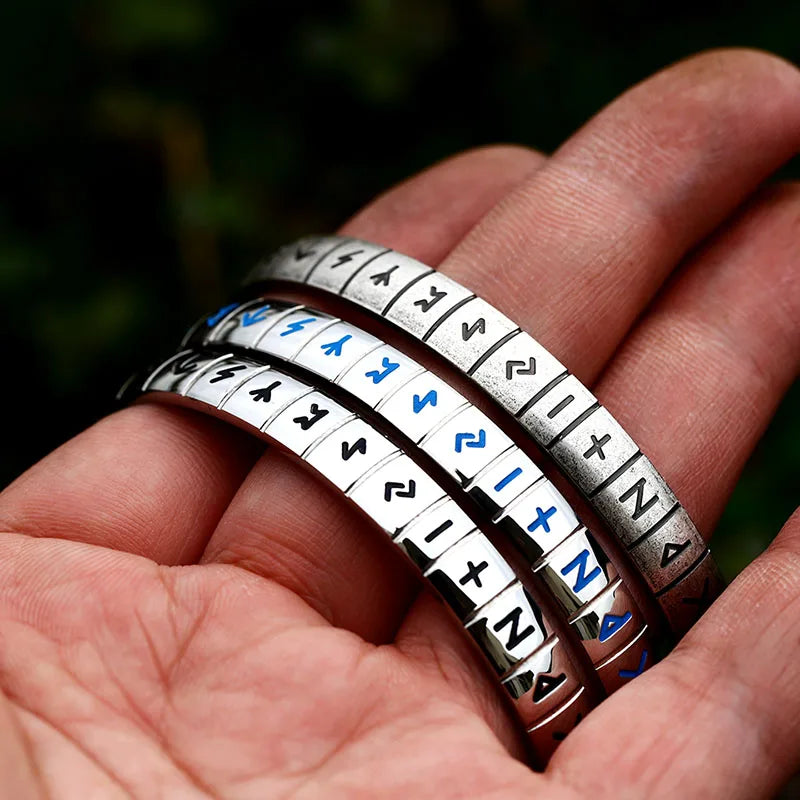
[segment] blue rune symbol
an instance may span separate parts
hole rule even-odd
[[[578,570],[577,577],[573,586],[573,591],[578,592],[582,591],[585,587],[602,574],[602,572],[599,566],[595,566],[587,576],[586,572],[587,564],[591,552],[585,548],[581,553],[562,569],[560,573],[564,576],[576,569]]]
[[[624,679],[631,679],[637,677],[644,671],[648,657],[649,651],[645,649],[642,653],[638,667],[634,670],[620,669],[618,672],[619,676]]]
[[[206,323],[208,327],[212,327],[222,320],[227,314],[237,307],[237,303],[232,303],[221,308],[214,314],[206,319]]]
[[[429,404],[434,407],[437,405],[438,397],[436,390],[431,390],[421,398],[419,394],[414,394],[413,399],[413,410],[414,414],[419,414],[424,407]]]
[[[622,615],[617,615],[609,613],[605,614],[602,621],[598,638],[599,642],[604,642],[609,639],[626,624],[633,618],[631,612],[626,612]]]
[[[455,438],[455,452],[460,453],[466,447],[480,449],[485,448],[486,444],[486,433],[484,429],[480,429],[477,435],[470,432],[456,433]]]
[[[247,311],[243,313],[241,320],[241,327],[248,327],[263,321],[267,317],[267,313],[271,306],[269,303],[253,311]]]
[[[291,322],[287,325],[286,330],[280,333],[280,336],[283,337],[302,331],[306,325],[316,321],[316,317],[310,317],[305,319]]]
[[[545,511],[540,507],[536,507],[537,517],[526,529],[530,532],[534,532],[539,527],[543,527],[545,532],[548,533],[551,531],[549,520],[557,511],[557,507],[553,506],[546,511]]]
[[[378,384],[385,378],[400,366],[400,364],[392,361],[387,357],[383,357],[381,364],[382,370],[372,370],[365,373],[365,377],[371,378],[374,384]]]
[[[347,334],[338,341],[321,345],[320,349],[324,350],[324,355],[329,356],[333,355],[337,357],[341,357],[343,345],[352,338],[352,334]]]
[[[521,467],[517,467],[511,472],[501,480],[493,487],[495,492],[499,492],[503,489],[515,479],[521,475],[523,471]]]

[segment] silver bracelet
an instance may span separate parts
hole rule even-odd
[[[261,360],[267,357],[282,370],[293,369],[319,376],[341,391],[349,408],[360,402],[378,422],[408,439],[409,454],[427,454],[449,477],[491,517],[491,522],[506,534],[552,597],[586,651],[608,693],[632,677],[631,660],[638,674],[655,661],[647,624],[633,596],[601,546],[577,518],[572,508],[536,465],[496,424],[450,385],[401,352],[354,325],[309,307],[267,298],[238,305],[233,304],[200,321],[185,338],[183,344],[222,349]],[[625,652],[625,664],[618,665],[618,656]],[[424,570],[428,561],[417,564]]]
[[[224,419],[295,455],[334,485],[371,521],[385,531],[428,580],[461,621],[500,678],[524,726],[537,757],[544,763],[558,744],[599,699],[581,671],[568,644],[561,639],[511,567],[475,523],[426,471],[369,423],[309,383],[272,366],[231,353],[218,354],[192,348],[180,352],[125,388],[126,398],[183,404]],[[634,677],[629,646],[614,656],[611,668]]]
[[[552,458],[616,534],[657,599],[673,631],[680,634],[690,627],[724,585],[702,537],[657,470],[598,400],[545,349],[503,314],[450,278],[413,259],[378,245],[343,237],[309,237],[284,248],[254,269],[245,283],[252,286],[268,281],[281,281],[313,287],[349,300],[389,321],[421,341],[467,375],[517,421]]]

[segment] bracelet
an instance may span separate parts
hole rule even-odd
[[[245,282],[251,287],[267,281],[284,281],[330,292],[375,313],[416,338],[467,375],[506,411],[511,412],[539,446],[547,452],[618,537],[654,595],[675,634],[688,630],[724,585],[702,537],[660,474],[622,428],[584,385],[529,335],[485,301],[451,279],[416,260],[375,244],[344,237],[309,237],[279,250],[275,256],[259,264]]]
[[[362,417],[355,414],[312,385],[284,371],[235,354],[194,349],[181,351],[152,370],[144,379],[133,379],[122,391],[131,399],[178,403],[218,416],[297,456],[339,490],[394,541],[453,610],[499,676],[526,730],[535,754],[544,762],[563,738],[597,702],[590,685],[583,679],[567,642],[563,641],[514,571],[470,517],[425,470]],[[627,662],[628,649],[614,657],[614,663]]]
[[[634,658],[637,675],[654,662],[648,627],[633,596],[596,540],[581,523],[568,503],[533,462],[495,423],[451,386],[407,356],[354,325],[309,307],[266,298],[238,305],[234,303],[205,318],[192,328],[182,344],[233,352],[289,370],[302,379],[309,372],[328,381],[328,391],[338,387],[350,409],[359,403],[382,424],[405,437],[405,450],[430,457],[457,485],[454,494],[462,491],[490,515],[490,523],[505,533],[549,592],[586,651],[606,691],[610,693],[633,675],[629,665]],[[422,570],[426,568],[429,556],[421,552],[414,556]],[[617,657],[624,651],[626,656],[621,675]]]

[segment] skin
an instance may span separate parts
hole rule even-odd
[[[0,494],[0,782],[7,797],[445,798],[768,797],[797,769],[800,752],[800,683],[796,666],[800,633],[800,513],[793,516],[768,550],[738,578],[669,656],[594,710],[562,744],[545,773],[534,773],[520,759],[522,746],[497,689],[455,623],[384,540],[311,474],[220,423],[182,409],[142,405],[115,413],[55,451]],[[760,188],[773,171],[800,150],[800,72],[772,56],[745,50],[702,54],[662,72],[617,99],[548,158],[521,147],[494,147],[459,155],[387,192],[349,221],[343,231],[380,242],[442,267],[517,320],[590,385],[659,467],[706,537],[710,534],[743,466],[800,364],[800,190],[794,184]]]

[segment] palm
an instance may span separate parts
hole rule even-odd
[[[510,758],[475,708],[453,699],[448,684],[436,670],[391,645],[380,649],[345,631],[335,629],[290,591],[232,566],[203,566],[169,570],[138,557],[62,542],[8,536],[2,560],[36,578],[20,593],[4,597],[4,651],[14,653],[3,680],[35,759],[45,752],[50,763],[69,765],[68,779],[54,788],[53,797],[110,797],[125,792],[151,798],[155,787],[166,796],[302,797],[368,794],[376,774],[392,788],[391,796],[417,796],[418,787],[436,782],[442,765],[457,760],[448,770],[450,792],[490,794],[514,777],[516,789],[535,785],[536,776]],[[34,594],[39,626],[19,606]]]
[[[139,405],[108,418],[46,458],[0,496],[0,521],[8,532],[0,541],[0,679],[8,703],[0,719],[0,775],[9,796],[453,797],[708,795],[753,797],[770,793],[795,766],[799,700],[790,667],[796,657],[793,606],[800,594],[795,564],[800,521],[796,516],[769,551],[732,587],[670,657],[606,701],[567,738],[543,776],[523,766],[521,741],[494,684],[445,610],[423,592],[396,552],[335,496],[291,463],[210,419],[175,409]],[[349,223],[346,230],[438,263],[518,319],[590,384],[664,472],[703,532],[709,534],[740,469],[798,368],[797,191],[791,187],[754,197],[745,213],[734,207],[800,145],[800,80],[792,68],[759,54],[729,53],[701,57],[662,74],[617,101],[549,160],[513,147],[475,152],[444,163],[384,196]],[[664,280],[691,249],[695,252],[672,283]]]

